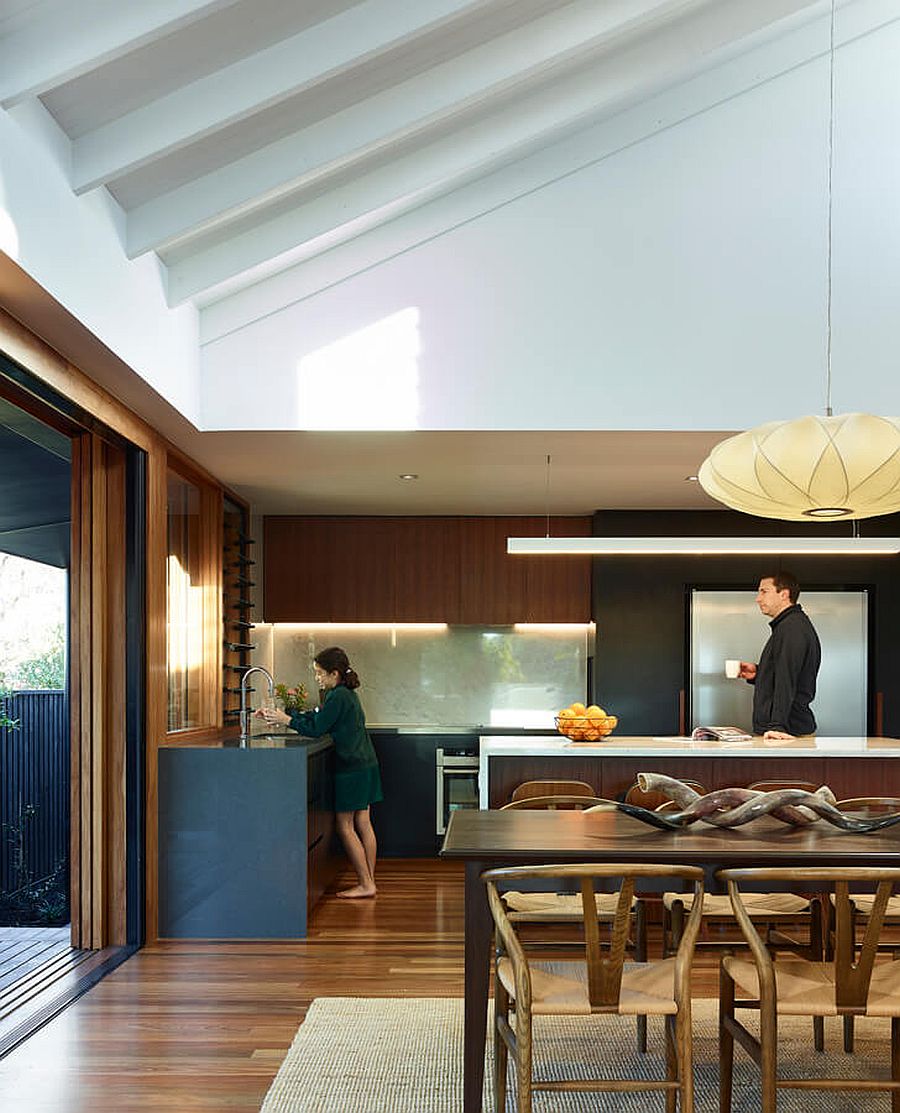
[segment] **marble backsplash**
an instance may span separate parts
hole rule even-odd
[[[253,661],[270,669],[278,683],[303,683],[314,696],[312,660],[319,650],[336,643],[346,650],[362,684],[359,693],[370,725],[504,726],[553,727],[553,717],[558,709],[586,696],[588,656],[592,649],[592,628],[582,625],[548,628],[453,626],[438,628],[383,627],[378,629],[313,627],[288,624],[259,624],[253,632],[258,648]]]

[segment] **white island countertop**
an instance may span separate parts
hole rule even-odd
[[[595,742],[574,742],[555,733],[544,736],[523,738],[501,738],[485,735],[479,737],[479,796],[481,808],[488,808],[488,763],[490,758],[514,757],[643,757],[711,757],[724,756],[812,758],[827,755],[832,757],[875,758],[900,757],[900,739],[879,737],[807,736],[784,740],[764,740],[760,735],[747,740],[729,742],[697,740],[681,736],[610,736],[607,740]]]

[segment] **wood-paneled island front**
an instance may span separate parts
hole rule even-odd
[[[628,789],[640,772],[654,772],[698,781],[709,791],[724,787],[743,786],[758,780],[800,780],[829,785],[838,799],[867,795],[900,795],[900,739],[872,737],[805,737],[784,741],[765,741],[760,737],[737,743],[695,741],[685,738],[645,737],[618,737],[595,743],[573,743],[558,735],[514,739],[485,736],[480,737],[479,806],[495,808],[507,803],[516,784],[533,779],[583,780],[591,785],[598,796],[612,799]]]

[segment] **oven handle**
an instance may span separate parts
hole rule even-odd
[[[436,835],[445,835],[444,812],[444,752],[442,748],[436,748]]]

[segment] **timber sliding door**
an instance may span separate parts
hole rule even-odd
[[[141,527],[143,475],[140,454],[86,431],[73,441],[71,612],[71,715],[73,810],[71,836],[73,945],[92,949],[140,943],[143,900],[140,877],[142,826],[133,814],[142,800],[143,638],[136,636],[143,623],[142,568],[143,546],[135,543]]]
[[[104,424],[91,413],[0,354],[0,396],[64,434],[71,440],[71,525],[69,569],[68,689],[71,781],[69,849],[72,947],[84,949],[130,949],[144,941],[144,796],[146,653],[147,452]]]

